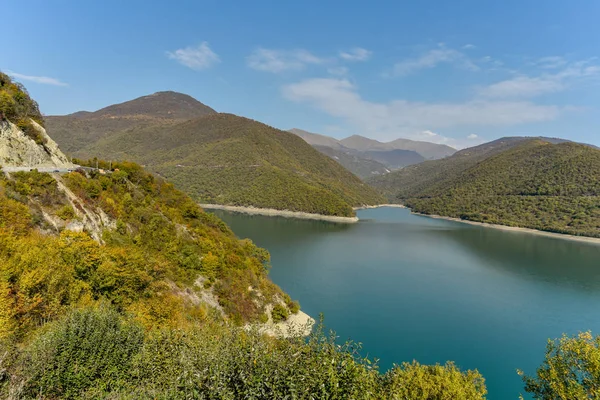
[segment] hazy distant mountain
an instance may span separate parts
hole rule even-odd
[[[395,149],[411,150],[420,154],[427,159],[438,159],[450,156],[456,152],[457,150],[449,146],[441,144],[437,144],[423,141],[416,141],[405,139],[397,139],[387,144],[391,145]]]
[[[345,147],[361,151],[376,150],[382,151],[391,150],[409,150],[417,152],[426,159],[437,159],[446,157],[455,153],[456,149],[446,145],[420,141],[415,141],[407,139],[397,139],[393,141],[385,143],[358,135],[354,135],[339,141]]]
[[[376,140],[368,138],[358,135],[354,135],[340,140],[340,143],[344,145],[345,147],[350,148],[361,151],[364,151],[378,147],[381,151],[383,148],[383,143],[379,142]]]
[[[425,158],[417,152],[409,150],[393,149],[395,150],[372,150],[361,152],[368,158],[379,162],[394,170],[425,161]]]
[[[314,148],[320,152],[330,157],[339,163],[345,168],[360,178],[365,179],[388,173],[392,170],[388,166],[375,160],[358,156],[356,151],[344,148],[343,147],[338,149],[326,146],[317,145],[313,145]]]
[[[393,170],[424,161],[424,157],[414,151],[396,149],[386,150],[374,150],[364,151],[344,146],[341,141],[324,135],[313,133],[298,129],[291,129],[289,132],[296,134],[302,138],[320,152],[327,155],[337,161],[343,166],[362,179],[366,179],[375,176],[387,173]],[[367,140],[371,140],[366,138],[358,137]]]
[[[380,203],[383,199],[376,191],[331,159],[320,153],[296,135],[276,129],[256,121],[230,114],[218,113],[189,96],[172,92],[162,92],[105,108],[91,113],[78,113],[70,116],[50,118],[49,130],[61,145],[69,147],[72,155],[82,158],[95,157],[116,160],[128,159],[143,164],[150,170],[166,178],[200,202],[282,209],[343,216],[353,215],[352,206]]]
[[[159,92],[122,103],[109,106],[94,112],[82,111],[63,116],[49,116],[45,117],[47,128],[51,135],[61,146],[64,151],[71,153],[75,153],[91,143],[111,133],[144,126],[166,125],[216,113],[213,109],[203,104],[192,97],[181,93],[168,91]]]
[[[338,140],[331,137],[302,130],[300,129],[294,128],[289,130],[289,132],[293,133],[305,140],[308,143],[314,146],[325,146],[336,149],[345,148]]]

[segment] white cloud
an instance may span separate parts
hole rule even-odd
[[[536,61],[534,64],[540,66],[541,68],[552,69],[559,68],[564,66],[568,63],[566,59],[564,57],[558,56],[550,56],[548,57],[543,57]]]
[[[448,137],[430,130],[425,130],[411,137],[414,140],[419,140],[439,144],[444,144],[452,147],[456,149],[461,149],[474,146],[480,144],[484,142],[479,136],[475,134],[471,134],[466,137],[466,139],[460,138],[456,138]]]
[[[533,97],[544,94],[562,91],[566,89],[581,79],[600,75],[600,66],[590,64],[590,61],[581,61],[568,64],[561,70],[552,74],[546,73],[536,77],[532,77],[521,75],[507,80],[501,81],[478,89],[480,95],[491,98],[504,98]],[[549,62],[553,62],[555,66],[562,65],[562,59],[555,57],[549,57],[544,59],[541,68],[551,68],[543,66]]]
[[[499,98],[518,97],[532,97],[546,93],[557,92],[563,90],[564,86],[561,81],[552,77],[538,77],[532,78],[525,76],[519,76],[514,78],[496,83],[480,89],[480,94],[487,97]]]
[[[463,46],[462,45],[462,49],[463,49],[467,50],[476,48],[476,46],[472,44],[467,44]]]
[[[167,52],[168,57],[177,61],[181,64],[195,70],[201,70],[206,69],[221,61],[218,55],[212,51],[207,42],[203,42],[199,45],[194,47],[192,46],[176,50],[173,52]]]
[[[284,86],[282,90],[283,96],[292,101],[308,104],[332,116],[343,119],[346,124],[353,127],[358,131],[380,140],[388,140],[403,136],[415,138],[423,137],[423,132],[435,133],[430,129],[472,126],[504,126],[553,120],[559,116],[563,109],[550,105],[538,105],[525,101],[505,101],[475,100],[457,103],[431,103],[396,100],[384,103],[370,102],[361,97],[352,83],[344,79],[322,78],[324,79],[310,79]]]
[[[6,71],[6,74],[14,78],[21,80],[29,81],[37,83],[58,86],[68,86],[68,84],[59,80],[55,78],[48,77],[42,76],[36,76],[26,75],[18,73],[11,71]]]
[[[348,74],[349,70],[348,68],[343,66],[338,66],[340,67],[332,67],[327,69],[327,72],[333,75],[342,76],[344,76]]]
[[[405,76],[420,70],[433,68],[440,64],[447,63],[466,69],[475,71],[479,70],[479,67],[461,52],[444,46],[443,44],[440,44],[438,48],[430,50],[417,58],[405,60],[397,63],[393,66],[392,75],[395,76]]]
[[[366,49],[358,47],[356,47],[346,52],[340,52],[339,55],[342,59],[349,61],[365,61],[369,59],[372,54],[372,52]]]
[[[291,70],[301,70],[308,64],[322,64],[328,61],[318,57],[306,50],[300,49],[289,51],[258,48],[251,55],[247,57],[247,65],[252,68],[257,70],[275,73]]]

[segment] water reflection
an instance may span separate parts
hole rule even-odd
[[[573,287],[600,293],[600,246],[525,233],[509,232],[483,227],[466,226],[449,229],[431,229],[429,234],[451,239],[465,248],[480,259],[482,266],[497,268],[524,278],[545,282],[564,287]]]

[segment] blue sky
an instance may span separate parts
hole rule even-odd
[[[595,0],[415,1],[217,1],[163,2],[131,1],[46,1],[10,1],[2,6],[4,39],[0,56],[0,68],[25,84],[45,114],[64,114],[82,110],[92,110],[162,90],[181,91],[222,112],[229,112],[249,117],[282,129],[296,127],[341,138],[357,133],[384,141],[402,137],[432,141],[463,147],[510,135],[540,135],[561,137],[600,145],[600,24],[600,2]]]

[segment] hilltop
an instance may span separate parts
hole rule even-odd
[[[502,139],[459,152],[447,159],[427,162],[375,179],[370,183],[386,192],[392,201],[403,203],[416,212],[452,217],[473,221],[537,229],[546,231],[596,237],[600,237],[600,151],[590,146],[556,139],[518,137]]]
[[[82,111],[63,116],[49,116],[45,117],[48,130],[53,138],[57,141],[63,150],[74,155],[79,151],[90,144],[110,134],[134,128],[153,126],[165,126],[202,116],[217,113],[213,109],[203,104],[192,97],[184,94],[170,91],[164,91],[106,107],[94,112]]]
[[[337,139],[324,135],[309,132],[301,129],[293,128],[288,131],[300,137],[310,144],[314,146],[322,146],[335,149],[348,149],[340,143]]]
[[[199,102],[192,108],[203,115],[183,121],[179,119],[153,116],[151,111],[135,104],[139,102],[147,105],[149,97],[154,108],[159,97],[149,96],[106,108],[81,118],[68,117],[78,123],[59,135],[58,144],[65,144],[85,138],[86,143],[70,153],[80,158],[129,159],[144,165],[151,171],[168,179],[199,202],[239,206],[248,206],[340,216],[353,216],[352,207],[380,203],[384,200],[378,193],[331,159],[321,154],[297,136],[246,118],[207,110]],[[97,121],[107,121],[108,114],[112,125],[120,129],[104,129]],[[52,135],[55,120],[51,118],[47,124]],[[139,111],[135,119],[126,113],[133,109]],[[95,136],[85,136],[88,131],[96,132]]]

